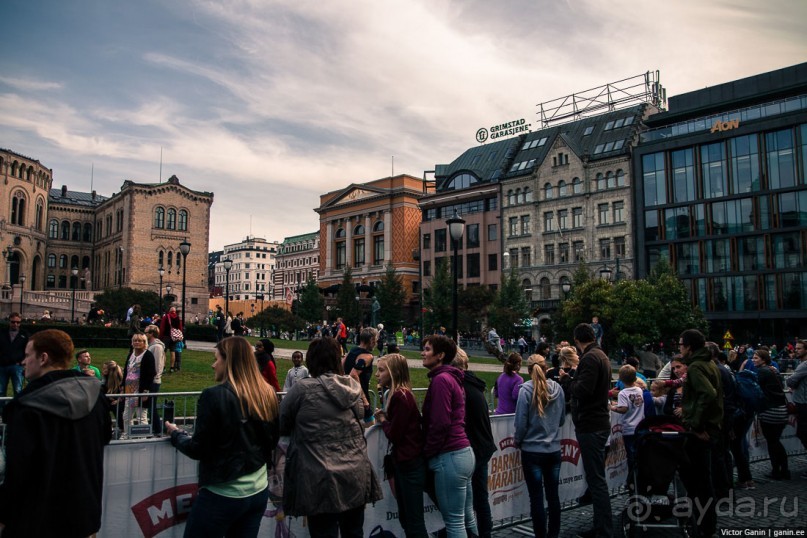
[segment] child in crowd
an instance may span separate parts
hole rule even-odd
[[[631,486],[634,467],[634,446],[635,438],[634,434],[636,427],[644,417],[644,399],[642,389],[636,386],[637,377],[635,367],[626,364],[619,369],[619,378],[625,388],[619,391],[617,403],[611,405],[611,410],[622,415],[620,422],[622,426],[622,437],[626,452],[628,464],[628,486]]]
[[[286,392],[299,380],[309,377],[308,369],[303,364],[303,354],[299,350],[292,353],[292,361],[294,366],[288,370],[284,384],[283,391]]]

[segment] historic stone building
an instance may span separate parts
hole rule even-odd
[[[0,244],[3,254],[3,265],[2,286],[21,285],[20,275],[26,278],[25,288],[35,286],[40,289],[44,284],[42,268],[46,257],[47,238],[46,221],[48,206],[48,195],[52,182],[52,170],[41,164],[38,160],[9,151],[0,149]]]
[[[272,299],[291,303],[300,289],[310,280],[317,281],[319,273],[320,259],[320,248],[319,231],[306,234],[286,237],[278,249],[273,277]]]
[[[350,266],[360,299],[366,301],[372,294],[372,288],[383,278],[387,265],[392,264],[403,280],[408,297],[405,306],[413,318],[419,306],[420,287],[418,253],[418,238],[421,215],[419,201],[427,192],[428,184],[422,179],[407,175],[397,175],[360,184],[352,184],[344,188],[321,195],[320,206],[314,210],[320,215],[319,286],[332,291],[326,294],[326,303],[332,300],[335,287],[341,284],[346,267]]]
[[[505,267],[517,269],[525,294],[540,318],[555,308],[563,296],[564,283],[571,283],[572,275],[582,260],[593,273],[613,274],[615,278],[632,278],[634,263],[631,191],[631,148],[635,145],[642,122],[656,108],[643,104],[536,131],[520,138],[518,150],[507,164],[507,171],[501,179]]]
[[[32,302],[42,302],[46,297],[57,298],[75,289],[81,290],[75,312],[84,313],[92,296],[89,292],[118,287],[128,287],[159,292],[159,267],[164,269],[163,286],[172,285],[175,300],[181,301],[183,271],[185,271],[187,313],[207,314],[207,263],[210,211],[213,193],[193,191],[182,185],[175,175],[164,183],[140,184],[126,179],[118,193],[106,198],[95,193],[73,192],[66,186],[52,189],[52,171],[35,160],[7,150],[0,150],[0,176],[4,185],[0,195],[0,240],[4,253],[6,286],[19,286],[24,279],[24,287]],[[190,244],[187,268],[179,246],[184,241]]]

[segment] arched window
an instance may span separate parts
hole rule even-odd
[[[531,281],[528,279],[524,279],[522,282],[522,288],[525,294],[525,297],[528,302],[532,302],[532,291],[533,293]]]
[[[596,176],[596,180],[597,190],[600,191],[604,191],[606,188],[606,182],[605,178],[602,173],[598,173]]]
[[[378,221],[374,224],[373,228],[373,232],[383,232],[384,230],[384,225],[383,221]],[[309,247],[307,248],[310,248],[310,244]]]
[[[76,254],[71,257],[71,261],[70,268],[78,268],[79,266],[79,258]]]
[[[516,204],[516,200],[515,195],[513,190],[512,189],[508,191],[508,205],[511,206]]]
[[[165,218],[165,209],[162,207],[157,207],[155,210],[154,223],[154,227],[160,229],[164,228]]]
[[[545,200],[551,200],[553,197],[553,188],[551,184],[550,183],[546,183],[544,187],[544,194]]]
[[[172,251],[168,251],[167,256],[167,262],[169,269],[169,271],[172,266],[173,262],[173,253]]]
[[[37,200],[36,205],[35,224],[35,228],[40,231],[44,231],[43,225],[44,223],[44,204],[41,198]]]
[[[17,161],[14,161],[11,166],[11,175],[16,177],[18,166],[19,165]]]
[[[71,240],[74,241],[80,241],[81,239],[81,223],[75,221],[72,225],[72,231]]]
[[[167,216],[167,224],[166,228],[169,230],[173,230],[176,229],[176,218],[177,214],[175,209],[168,209]]]
[[[69,240],[70,238],[70,222],[64,220],[61,224],[61,239],[64,240]]]
[[[519,188],[515,190],[515,203],[518,204],[522,203],[522,192],[520,188]]]
[[[618,169],[616,173],[616,183],[618,187],[626,186],[626,176],[624,171],[620,169]]]
[[[85,270],[88,270],[90,266],[90,257],[85,255],[82,259],[82,263],[81,268]]]
[[[616,187],[616,179],[613,173],[614,172],[608,171],[606,175],[607,188],[611,189]]]
[[[25,196],[23,192],[18,190],[14,194],[12,198],[11,224],[15,224],[21,226],[25,225]]]
[[[184,209],[179,211],[179,215],[178,228],[181,231],[187,231],[188,223],[188,212]]]
[[[563,180],[561,180],[558,185],[559,193],[559,197],[564,197],[568,195],[568,190],[566,182]]]
[[[56,267],[56,255],[54,254],[49,254],[47,259],[47,263],[48,267],[52,269]]]
[[[176,257],[176,266],[178,270],[181,268],[182,260],[182,256],[181,252],[177,252]]]
[[[344,238],[345,236],[345,230],[342,228],[338,228],[335,234],[336,239],[337,238]]]
[[[92,224],[90,223],[84,223],[84,228],[82,240],[84,242],[91,242],[92,240]]]
[[[528,203],[533,201],[533,193],[529,188],[525,188],[524,190],[525,196],[525,201]]]
[[[59,235],[59,224],[57,220],[53,219],[49,221],[49,233],[48,235],[50,239],[58,239]]]
[[[354,228],[353,232],[353,235],[356,236],[364,235],[365,233],[365,227],[362,225],[358,225]]]
[[[547,300],[551,299],[551,286],[549,278],[545,277],[540,280],[540,288],[541,300]]]
[[[573,193],[576,194],[582,194],[583,190],[583,184],[582,180],[578,177],[573,178]]]
[[[59,256],[59,267],[63,269],[68,267],[67,266],[67,256],[63,254]]]
[[[164,253],[161,249],[158,253],[158,267],[162,267],[164,262]]]

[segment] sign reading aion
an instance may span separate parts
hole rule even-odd
[[[529,132],[531,124],[527,124],[525,119],[521,119],[512,121],[497,125],[492,126],[489,128],[479,128],[476,134],[476,139],[479,143],[483,143],[489,138],[492,140],[524,132]]]

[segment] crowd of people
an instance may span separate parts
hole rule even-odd
[[[19,329],[20,315],[11,314],[9,331],[1,340],[3,357],[23,351],[18,361],[28,383],[3,410],[8,469],[0,491],[0,523],[5,526],[4,536],[35,536],[55,533],[66,536],[88,536],[100,528],[103,447],[111,438],[113,419],[124,432],[133,423],[151,424],[155,435],[166,432],[178,450],[199,462],[199,493],[186,524],[185,536],[257,535],[268,497],[268,473],[279,437],[288,436],[282,501],[287,515],[306,516],[311,536],[362,536],[365,506],[381,498],[381,486],[368,457],[364,430],[377,423],[391,444],[383,469],[393,488],[405,536],[426,536],[422,496],[427,493],[441,512],[447,537],[491,536],[492,522],[487,486],[489,461],[495,450],[484,381],[468,370],[468,355],[448,336],[437,334],[423,338],[421,358],[430,382],[421,409],[413,393],[407,361],[395,348],[378,348],[380,328],[362,328],[356,346],[349,350],[338,323],[333,335],[313,339],[306,353],[295,352],[281,390],[271,340],[261,339],[253,346],[242,336],[223,337],[216,345],[212,368],[215,385],[201,392],[193,434],[158,416],[155,404],[163,373],[178,370],[181,360],[172,355],[184,329],[168,311],[159,326],[151,324],[139,332],[138,309],[132,308],[131,349],[122,365],[110,360],[94,368],[89,350],[74,350],[69,336],[58,330],[39,331],[29,338]],[[772,479],[790,480],[786,453],[779,440],[789,413],[798,414],[798,437],[807,448],[807,342],[799,339],[791,348],[798,365],[785,383],[793,392],[793,407],[789,406],[773,350],[759,345],[750,355],[743,349],[727,355],[695,329],[682,332],[677,355],[667,365],[650,356],[626,357],[613,387],[611,362],[602,349],[593,323],[576,326],[571,344],[538,342],[526,361],[527,382],[520,374],[523,355],[511,352],[494,387],[496,413],[513,415],[513,438],[521,456],[535,536],[559,536],[561,518],[559,492],[561,429],[570,411],[593,511],[592,528],[582,536],[612,536],[614,527],[604,465],[614,412],[621,427],[631,476],[635,471],[635,438],[642,419],[664,414],[691,435],[685,447],[688,464],[678,471],[689,496],[703,509],[697,530],[707,537],[716,530],[715,503],[733,488],[752,488],[745,434],[756,415],[769,447]],[[66,493],[90,500],[80,517],[65,513],[70,525],[32,516],[26,495],[61,505]],[[69,469],[44,463],[53,454],[69,458],[80,450],[82,465]],[[383,396],[379,408],[371,408],[369,392],[374,371]],[[40,490],[42,483],[52,483],[57,475],[61,485]],[[75,444],[76,430],[90,443]],[[751,400],[749,387],[759,389],[757,400]],[[790,352],[779,353],[780,361],[790,360]]]

